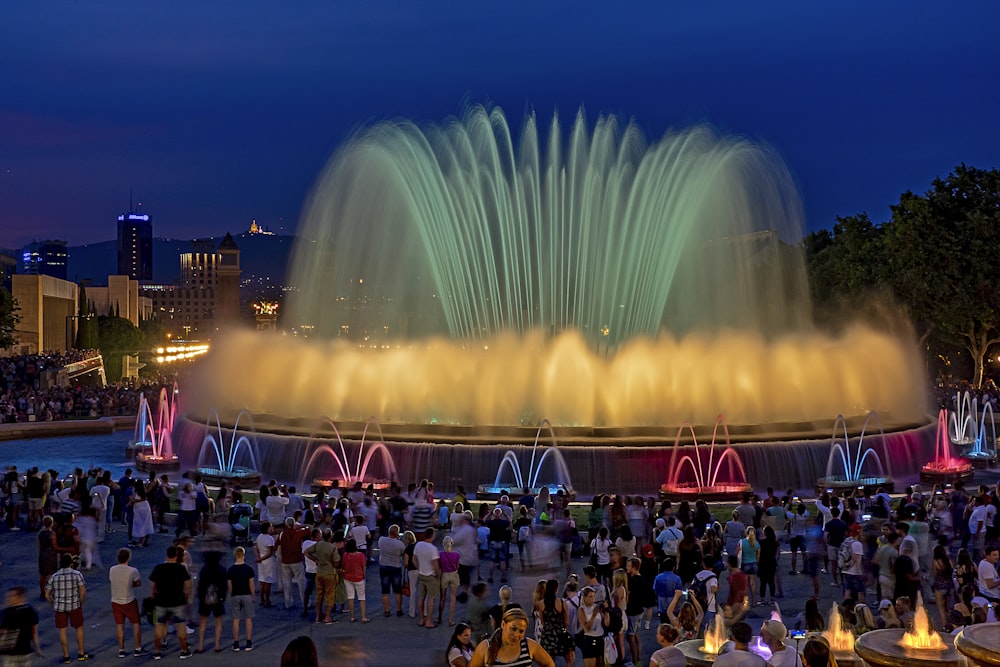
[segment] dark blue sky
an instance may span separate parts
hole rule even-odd
[[[961,162],[984,168],[1000,166],[1000,49],[996,35],[1000,3],[985,0],[952,6],[911,0],[837,3],[787,2],[520,2],[321,2],[87,2],[3,3],[0,7],[0,246],[14,247],[36,238],[64,238],[72,244],[114,238],[116,215],[128,207],[129,187],[153,217],[156,236],[183,238],[241,230],[254,218],[273,229],[293,230],[308,192],[327,158],[353,129],[397,115],[438,122],[470,101],[498,103],[516,126],[529,107],[546,120],[556,108],[565,119],[583,104],[591,120],[604,111],[635,118],[653,141],[669,129],[703,122],[774,145],[799,183],[810,229],[832,226],[835,216],[867,211],[881,221],[903,190],[923,191]]]

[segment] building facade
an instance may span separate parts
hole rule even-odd
[[[153,271],[153,242],[151,217],[147,214],[139,214],[132,211],[118,216],[117,231],[117,273],[133,280],[147,281],[152,279]]]
[[[67,266],[68,254],[66,241],[56,240],[35,241],[22,249],[19,273],[29,275],[46,275],[62,280],[67,280]]]

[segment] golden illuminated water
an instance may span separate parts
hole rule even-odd
[[[822,633],[829,645],[832,652],[850,652],[854,651],[855,637],[851,630],[842,628],[841,615],[836,601],[831,608],[828,629]]]
[[[717,655],[723,645],[727,640],[727,635],[725,626],[725,622],[722,616],[716,615],[711,628],[705,635],[703,644],[700,650],[706,654]]]
[[[904,634],[900,644],[905,647],[919,649],[941,650],[947,648],[940,635],[931,628],[929,619],[924,606],[921,593],[918,592],[913,631]]]

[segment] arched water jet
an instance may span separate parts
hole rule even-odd
[[[952,443],[961,446],[968,446],[974,444],[978,435],[977,431],[978,399],[972,398],[971,393],[967,391],[963,393],[956,392],[955,400],[956,406],[955,410],[948,415],[948,434]]]
[[[180,391],[178,384],[174,381],[172,391],[168,394],[167,387],[161,388],[157,409],[155,430],[152,424],[152,416],[147,405],[148,421],[145,432],[150,444],[148,448],[135,447],[135,465],[142,472],[167,472],[179,469],[180,464],[177,456],[173,453],[172,434],[174,424],[178,415]]]
[[[480,484],[476,493],[477,498],[497,498],[505,491],[517,495],[537,495],[545,487],[553,494],[561,491],[571,498],[575,496],[568,467],[559,449],[552,425],[547,419],[543,419],[536,432],[532,447],[527,476],[523,474],[517,455],[513,450],[508,450],[503,453],[493,484]],[[553,482],[539,483],[539,475],[545,462],[551,455],[555,469]],[[542,433],[547,428],[551,442],[536,460]],[[503,480],[504,469],[509,470],[514,477],[514,485],[504,485]]]
[[[360,484],[366,484],[380,490],[387,489],[393,483],[398,481],[398,475],[391,453],[385,445],[379,421],[373,416],[366,421],[354,469],[351,469],[347,448],[336,424],[330,418],[324,418],[321,425],[331,427],[339,449],[339,454],[333,447],[324,443],[310,453],[300,468],[301,483],[311,480],[310,485],[314,492],[335,488],[350,487]],[[314,467],[324,455],[331,457],[340,475],[318,474]],[[369,467],[376,454],[380,456],[384,477],[375,479],[369,476]],[[379,432],[379,441],[369,443],[366,452],[366,442],[369,427],[374,425]],[[315,432],[309,436],[307,448],[317,440],[319,434]]]
[[[816,490],[818,494],[825,492],[837,492],[854,488],[865,488],[873,491],[880,487],[887,491],[892,491],[894,484],[889,467],[890,460],[886,447],[886,437],[880,415],[872,410],[865,419],[853,450],[846,420],[843,415],[838,414],[834,422],[830,451],[827,461],[825,476],[816,480]],[[867,442],[868,430],[873,419],[878,428],[878,444],[882,451],[881,455]],[[871,456],[876,470],[866,469],[865,464]],[[835,469],[840,462],[840,470]]]
[[[920,477],[921,481],[938,484],[953,483],[959,480],[967,480],[972,478],[974,474],[973,465],[964,459],[953,457],[950,448],[948,413],[947,409],[940,409],[938,417],[937,431],[935,438],[935,452],[934,459],[926,464],[921,468]]]
[[[662,498],[682,498],[727,499],[738,497],[751,490],[742,461],[737,453],[731,446],[728,426],[723,415],[719,413],[714,424],[711,441],[708,447],[708,461],[704,463],[694,426],[687,422],[678,429],[670,459],[668,481],[661,485],[660,494]],[[681,454],[682,448],[680,440],[685,429],[689,431],[693,446],[693,455],[687,453]],[[725,445],[718,459],[714,458],[720,424],[722,426],[725,439]],[[720,478],[722,464],[729,461],[728,474],[725,479]],[[687,478],[682,477],[685,470],[690,470],[691,476]]]
[[[212,408],[205,424],[205,432],[196,462],[196,467],[206,484],[216,485],[223,481],[247,488],[252,488],[259,485],[261,480],[256,441],[256,432],[251,414],[244,410],[238,413],[228,441],[224,435],[218,412]],[[249,423],[250,437],[240,433],[240,421],[245,418]],[[245,454],[243,460],[250,465],[238,465],[241,452]],[[206,461],[206,454],[214,455],[214,461]]]

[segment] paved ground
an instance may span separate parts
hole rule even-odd
[[[185,664],[247,664],[277,665],[285,645],[296,636],[304,634],[314,638],[324,664],[357,666],[396,665],[430,666],[442,664],[444,648],[451,633],[446,623],[435,629],[420,628],[412,618],[383,617],[378,587],[377,566],[368,570],[369,624],[350,623],[345,615],[338,623],[329,626],[313,624],[300,619],[301,610],[287,611],[278,608],[257,610],[253,653],[211,652],[211,629],[205,639],[210,652],[195,656]],[[152,657],[118,659],[114,628],[110,610],[107,571],[105,567],[85,573],[89,596],[85,604],[87,650],[95,655],[94,665],[127,664],[152,661]],[[4,588],[16,583],[24,585],[30,592],[37,592],[36,552],[33,534],[4,531],[0,533],[0,579]],[[784,597],[778,600],[787,619],[800,611],[805,600],[812,592],[805,576],[788,576],[788,555],[783,553],[782,572]],[[49,604],[37,600],[32,603],[41,616],[40,635],[46,658],[38,660],[38,664],[54,664],[61,654]],[[135,549],[133,563],[145,578],[162,558],[172,536],[156,535],[148,549]],[[535,581],[548,575],[544,570],[513,574],[514,600],[528,605]],[[117,532],[108,536],[100,551],[105,565],[113,563],[116,550],[125,543],[124,533]],[[840,590],[823,581],[821,609],[827,611]],[[644,666],[655,646],[654,627],[643,635]],[[178,644],[174,638],[160,665],[178,662]],[[752,624],[765,618],[770,609],[756,607],[748,615]],[[152,626],[143,625],[144,645],[152,646]],[[231,646],[231,625],[227,617],[224,626],[224,643]],[[456,615],[460,621],[463,616],[464,606],[460,604]],[[574,562],[574,569],[579,573],[584,563]],[[281,595],[276,595],[273,600],[280,605]],[[727,591],[724,580],[721,593]],[[492,594],[500,584],[498,579]]]

